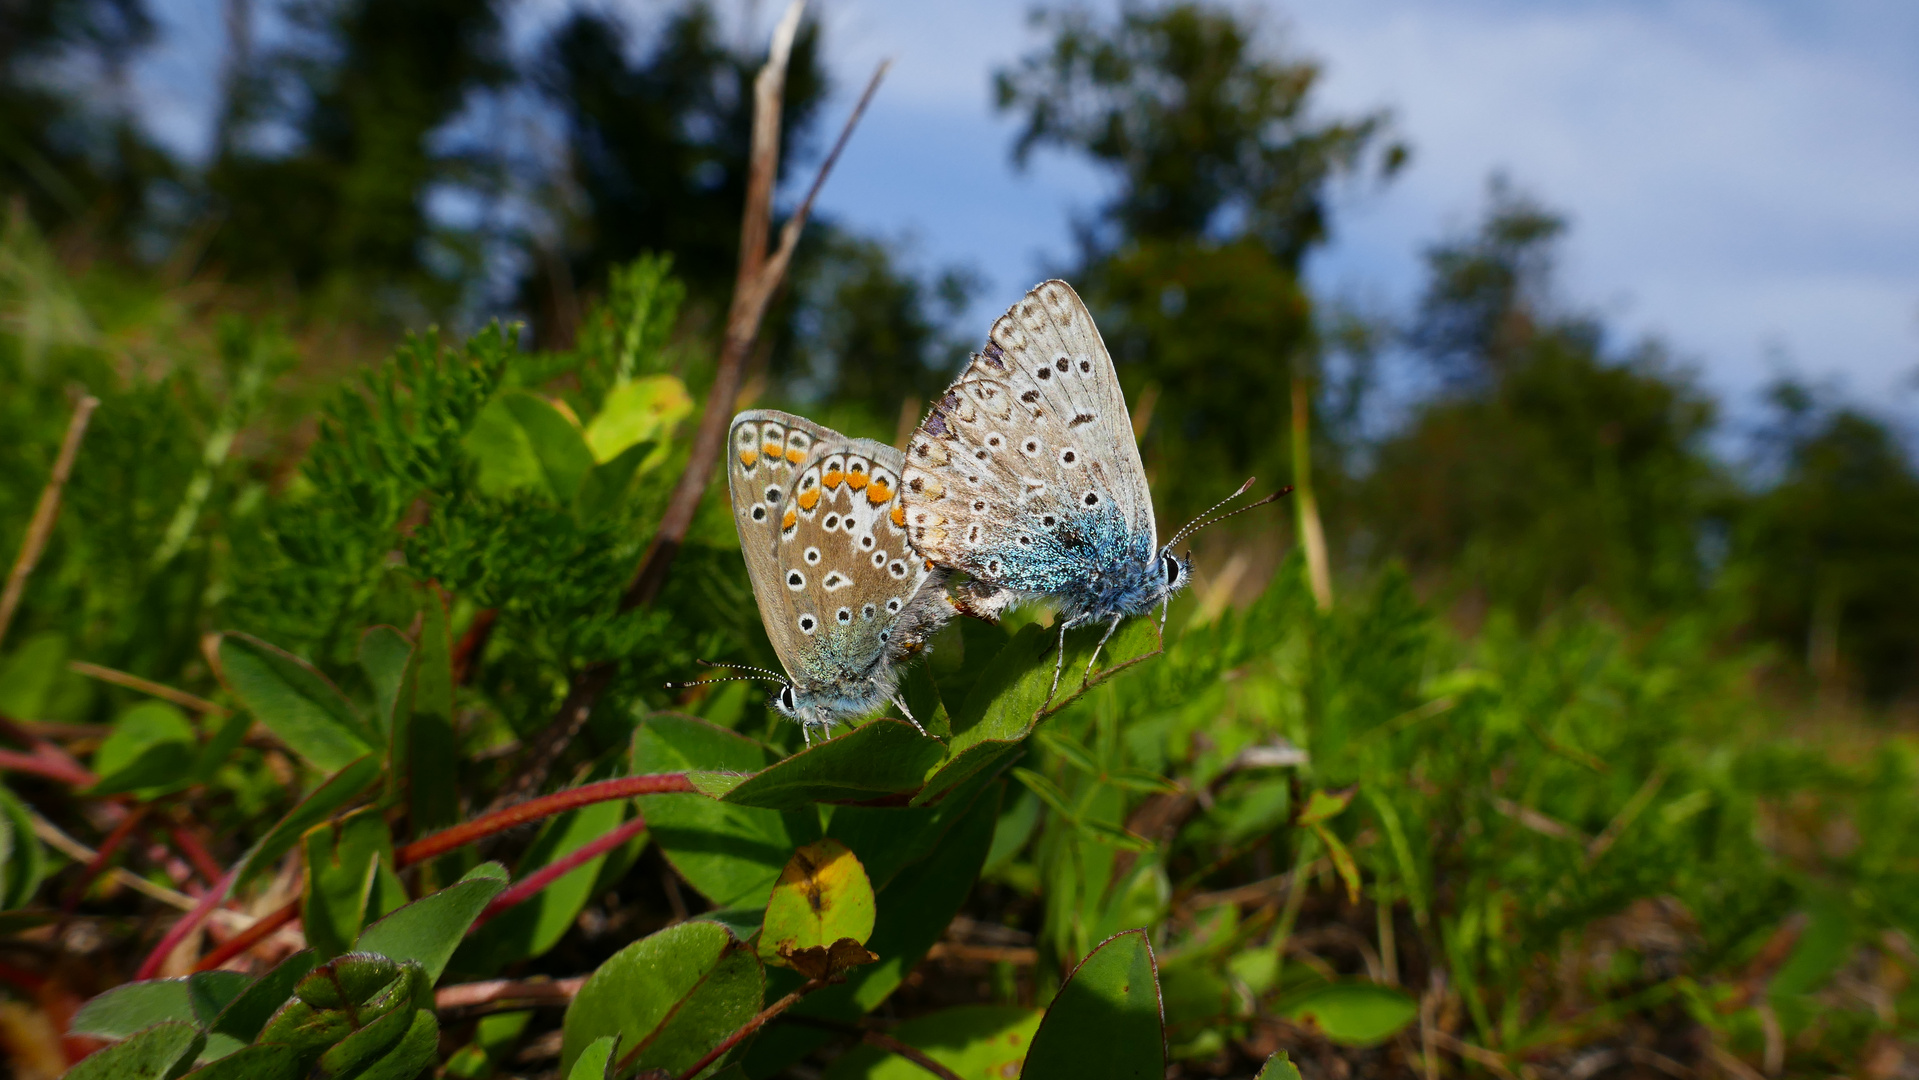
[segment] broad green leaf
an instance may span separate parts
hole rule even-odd
[[[299,1054],[303,1067],[319,1060],[350,1037],[370,1027],[375,1031],[340,1056],[349,1057],[375,1043],[374,1050],[392,1041],[399,1027],[393,1022],[375,1028],[383,1018],[395,1015],[405,1017],[431,1002],[430,980],[417,962],[399,963],[385,957],[369,954],[347,954],[317,968],[297,982],[292,998],[272,1016],[259,1033],[258,1042],[286,1044]],[[356,1061],[371,1055],[363,1052]]]
[[[74,1014],[68,1029],[73,1033],[111,1040],[122,1039],[161,1022],[182,1022],[205,1027],[255,980],[240,972],[212,971],[181,978],[148,980],[124,984],[109,990],[88,1001]]]
[[[362,1026],[324,1051],[310,1071],[315,1080],[324,1080],[354,1074],[362,1067],[377,1059],[404,1035],[414,1019],[414,1010],[400,1009],[388,1013]]]
[[[531,898],[506,911],[467,937],[451,967],[454,971],[490,974],[505,964],[543,954],[557,944],[591,898],[606,856],[597,856],[554,881]],[[515,878],[522,879],[620,826],[628,810],[624,801],[609,801],[586,806],[548,820],[517,864]]]
[[[437,1017],[431,1009],[421,1008],[412,1012],[410,1023],[401,1037],[377,1058],[352,1075],[352,1080],[414,1080],[438,1058],[439,1028]]]
[[[920,663],[909,666],[901,682],[901,693],[913,715],[928,734],[938,739],[950,738],[951,732],[951,718],[945,706],[929,664]]]
[[[300,840],[304,833],[362,794],[380,778],[381,762],[376,756],[369,754],[350,763],[318,786],[268,831],[236,864],[233,888],[241,887],[255,874],[275,863]]]
[[[299,982],[306,977],[319,962],[317,951],[309,948],[295,953],[255,980],[231,1000],[210,1025],[207,1046],[201,1055],[203,1060],[221,1058],[252,1042],[269,1020],[290,998]]]
[[[1262,1067],[1254,1080],[1301,1080],[1301,1075],[1296,1065],[1292,1063],[1285,1051],[1278,1051],[1272,1055]]]
[[[43,631],[29,637],[0,663],[0,714],[23,719],[38,719],[44,716],[55,686],[65,670],[68,650],[65,636],[56,631]]]
[[[243,633],[229,632],[221,636],[216,652],[220,679],[248,711],[298,755],[323,772],[334,773],[370,752],[378,741],[375,734],[336,687],[309,664],[280,649]]]
[[[495,896],[506,888],[509,876],[501,864],[490,862],[474,868],[457,883],[404,906],[367,927],[354,944],[355,951],[376,954],[398,961],[416,961],[424,968],[429,985],[436,982],[475,918]]]
[[[903,828],[925,810],[858,809],[863,818],[856,835],[845,835],[845,841],[885,885],[876,892],[874,929],[866,946],[880,961],[848,972],[844,983],[829,986],[803,999],[794,1012],[849,1023],[872,1011],[891,995],[944,933],[970,893],[991,842],[998,811],[1001,784],[967,784],[934,809],[940,813],[907,850],[921,856],[883,878],[880,869],[898,856],[900,848],[871,844],[881,814],[899,815]],[[749,1071],[756,1076],[773,1075],[831,1038],[825,1032],[793,1025],[777,1025],[760,1033],[745,1059]],[[768,974],[770,999],[792,990],[801,980],[796,972],[773,968]],[[841,828],[840,814],[857,808],[843,808],[835,813],[833,827]]]
[[[615,1053],[621,1041],[616,1034],[597,1038],[580,1053],[567,1075],[567,1080],[615,1080]]]
[[[606,396],[599,412],[585,430],[585,440],[597,462],[610,462],[640,443],[661,441],[677,423],[691,412],[693,401],[684,384],[672,375],[652,375],[617,384]]]
[[[845,938],[864,946],[874,927],[874,893],[866,872],[852,852],[836,840],[824,839],[796,850],[771,893],[757,951],[764,962],[790,967],[789,957],[801,950],[826,948]]]
[[[763,907],[793,848],[819,837],[818,815],[812,808],[790,813],[731,805],[678,793],[640,797],[637,801],[656,845],[682,877],[717,907]],[[641,774],[702,770],[752,774],[768,765],[768,749],[753,740],[694,718],[655,713],[634,733],[632,773]]]
[[[198,749],[192,769],[192,782],[204,784],[212,782],[219,771],[241,746],[254,719],[245,710],[235,710],[223,720],[209,719],[208,723],[219,723],[213,735]]]
[[[142,799],[151,799],[185,787],[193,781],[200,748],[194,727],[177,707],[162,701],[144,701],[129,708],[114,721],[113,730],[95,752],[90,765],[100,780],[88,790],[91,795],[101,795],[138,792]]]
[[[405,707],[404,694],[408,667],[412,659],[413,645],[401,632],[390,626],[379,625],[369,628],[362,635],[358,649],[358,661],[373,691],[374,719],[381,736],[391,745],[393,738],[395,712]]]
[[[509,409],[503,397],[496,397],[481,409],[461,444],[477,467],[477,482],[481,491],[494,495],[525,489],[547,490],[545,475],[529,438]]]
[[[616,513],[624,501],[640,464],[652,448],[647,444],[635,444],[610,460],[592,466],[583,476],[573,506],[576,519],[587,524]]]
[[[191,1023],[168,1022],[147,1029],[121,1042],[96,1052],[83,1060],[66,1074],[65,1080],[170,1080],[183,1074],[190,1068],[204,1040],[198,1028]]]
[[[581,479],[594,463],[593,455],[575,421],[549,400],[527,391],[515,390],[503,394],[501,399],[507,411],[523,432],[537,462],[549,493],[563,504],[569,504],[578,492]]]
[[[690,921],[671,926],[624,948],[600,966],[587,980],[568,1008],[563,1024],[561,1073],[569,1073],[588,1046],[608,1035],[620,1036],[624,1072],[662,1069],[677,1076],[762,1008],[763,976],[754,952],[714,922]]]
[[[729,803],[775,809],[796,809],[816,802],[859,801],[916,790],[927,771],[945,755],[944,747],[901,720],[876,719],[843,735],[817,743],[770,766],[731,788],[722,798]]]
[[[454,737],[454,680],[451,657],[452,645],[445,604],[437,590],[429,588],[421,591],[421,630],[415,670],[412,709],[404,724],[408,746],[403,756],[409,805],[409,823],[416,837],[451,827],[460,821],[456,741]],[[474,865],[476,857],[468,847],[438,857],[421,871],[422,885],[430,889],[452,882]]]
[[[47,871],[47,856],[33,830],[32,821],[24,804],[8,789],[0,786],[0,841],[4,841],[4,851],[0,851],[0,908],[11,910],[23,907],[30,903]]]
[[[307,832],[303,839],[306,871],[302,901],[302,929],[309,943],[316,947],[324,958],[346,953],[370,915],[376,918],[388,912],[368,907],[381,877],[388,878],[382,891],[386,896],[404,895],[393,872],[393,843],[386,821],[377,807],[364,807],[336,821],[327,821]]]
[[[1850,954],[1857,931],[1845,903],[1838,897],[1825,892],[1811,892],[1806,900],[1807,917],[1804,927],[1788,955],[1768,984],[1768,997],[1772,1000],[1810,993],[1820,988],[1843,963]]]
[[[240,1047],[210,1060],[210,1063],[187,1074],[188,1080],[303,1080],[304,1074],[300,1055],[293,1047],[282,1044],[262,1044]],[[208,1061],[209,1055],[203,1052],[200,1059]],[[209,1044],[219,1037],[209,1036]]]
[[[1043,803],[1036,794],[1023,788],[1016,788],[1017,797],[1009,800],[1010,805],[1003,807],[995,827],[992,844],[981,873],[989,873],[1018,854],[1026,845],[1039,823]]]
[[[1357,789],[1349,788],[1339,791],[1316,790],[1309,796],[1307,804],[1302,808],[1296,820],[1297,825],[1308,827],[1324,823],[1344,812],[1349,805]]]
[[[1344,981],[1323,984],[1289,997],[1278,1006],[1279,1015],[1296,1022],[1313,1024],[1334,1042],[1358,1046],[1373,1045],[1388,1038],[1411,1022],[1417,1015],[1417,1003],[1409,995],[1395,988],[1369,982]]]
[[[949,1008],[908,1020],[889,1029],[888,1035],[921,1051],[965,1080],[1008,1080],[1017,1076],[1043,1014],[1038,1010],[1006,1005],[968,1005]],[[864,1043],[835,1061],[826,1073],[826,1080],[923,1080],[928,1074],[917,1064]]]
[[[1036,1033],[1021,1074],[1022,1080],[1051,1080],[1095,1076],[1117,1080],[1162,1080],[1165,1073],[1164,1041],[1160,1001],[1152,952],[1143,930],[1132,930],[1107,939],[1081,962],[1053,999]]]
[[[1357,865],[1347,846],[1324,824],[1316,823],[1310,826],[1312,831],[1326,847],[1339,877],[1345,886],[1350,900],[1354,903],[1358,902],[1361,884]]]
[[[954,713],[947,759],[930,771],[915,802],[922,805],[972,775],[1002,762],[1032,731],[1043,715],[1058,712],[1079,696],[1083,674],[1103,631],[1099,627],[1069,633],[1057,695],[1052,693],[1057,652],[1058,632],[1029,623],[982,669],[960,709]],[[1150,653],[1157,647],[1156,621],[1139,617],[1124,624],[1100,654],[1104,669]]]

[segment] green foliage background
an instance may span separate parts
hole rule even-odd
[[[290,8],[302,36],[234,68],[215,160],[191,171],[21,61],[0,86],[8,209],[0,271],[0,553],[18,551],[79,393],[100,398],[48,545],[0,646],[2,991],[19,1013],[115,1042],[83,1067],[105,1077],[148,1057],[213,1076],[282,1068],[339,1075],[581,1075],[579,1060],[685,1070],[748,1017],[798,987],[814,991],[728,1058],[726,1075],[891,1076],[906,1060],[858,1040],[878,1028],[972,1075],[1108,1051],[1143,1069],[1151,1048],[1097,1045],[1102,1023],[1147,1008],[1128,972],[1151,971],[1173,1075],[1251,1075],[1282,1049],[1309,1075],[1563,1075],[1601,1060],[1815,1076],[1916,1059],[1911,982],[1919,920],[1911,711],[1919,688],[1919,472],[1896,431],[1866,411],[1782,381],[1748,463],[1711,452],[1722,408],[1658,342],[1621,343],[1552,284],[1559,218],[1499,181],[1476,228],[1433,244],[1421,305],[1397,321],[1327,310],[1300,280],[1301,259],[1328,234],[1327,184],[1416,165],[1383,114],[1329,119],[1313,106],[1314,64],[1273,50],[1245,14],[1197,3],[1042,16],[1045,45],[1000,74],[996,100],[1022,124],[1013,155],[1080,154],[1115,178],[1068,273],[1095,308],[1135,410],[1163,521],[1213,501],[1196,476],[1298,477],[1285,423],[1296,387],[1311,405],[1312,475],[1332,553],[1333,603],[1315,600],[1295,537],[1303,519],[1256,512],[1201,537],[1199,586],[1174,606],[1161,652],[1046,710],[1052,639],[1041,610],[949,628],[908,681],[907,699],[940,743],[879,719],[808,753],[747,682],[671,691],[707,658],[772,665],[721,498],[708,497],[659,603],[622,611],[620,599],[687,457],[731,283],[756,53],[729,45],[716,12],[692,3],[663,15],[644,50],[605,12],[573,15],[526,61],[501,45],[504,6],[343,2]],[[953,325],[976,284],[829,221],[812,230],[764,333],[748,395],[889,442],[984,329]],[[826,838],[854,854],[876,915],[860,943],[876,960],[817,988],[753,936],[794,851]],[[160,894],[212,889],[229,869],[240,916],[296,903],[312,954],[273,945],[192,983],[129,983],[177,915]],[[683,772],[691,789],[608,797],[414,859],[408,848],[502,804],[578,676],[593,668],[610,687],[539,793]],[[556,108],[572,171],[541,175],[447,135],[472,96],[531,91]],[[6,44],[11,59],[124,56],[148,31],[138,3],[47,0]],[[831,90],[809,22],[787,88],[786,136],[802,164]],[[453,228],[425,211],[428,189],[539,207],[552,230]],[[574,1005],[436,1006],[433,988],[585,977]],[[1386,353],[1420,363],[1435,388],[1388,431],[1370,423]],[[170,698],[73,670],[77,660],[194,696]],[[1117,638],[1120,660],[1154,649],[1146,619]],[[192,942],[157,970],[179,976],[211,944]],[[293,131],[292,150],[262,150],[260,129]],[[50,839],[108,851],[96,868]],[[502,286],[499,251],[525,256]]]

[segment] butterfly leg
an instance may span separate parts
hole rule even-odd
[[[1054,679],[1049,694],[1046,707],[1050,708],[1053,698],[1056,694],[1063,669],[1065,636],[1066,631],[1072,620],[1061,620],[1060,627],[1058,655]]]
[[[897,706],[903,715],[919,732],[923,737],[928,734],[924,728],[911,713],[901,695],[895,695],[892,699],[892,703]]]
[[[1123,616],[1116,615],[1099,641],[1093,654],[1089,661],[1082,679],[1082,690],[1087,686],[1098,657],[1104,646],[1113,635],[1122,620]]]

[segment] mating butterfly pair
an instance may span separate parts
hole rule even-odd
[[[1057,691],[1067,628],[1104,623],[1102,647],[1125,617],[1163,606],[1190,578],[1190,562],[1172,550],[1200,521],[1160,546],[1146,478],[1118,377],[1092,317],[1070,285],[1054,279],[1038,286],[993,324],[988,345],[927,415],[903,452],[870,440],[851,439],[792,414],[760,409],[736,415],[729,436],[728,476],[735,518],[760,614],[787,675],[760,673],[784,684],[772,705],[808,730],[864,715],[891,701],[912,721],[897,693],[898,671],[957,610],[992,619],[1012,603],[1048,597],[1059,605],[1060,655],[1052,687]],[[964,575],[951,598],[946,589],[956,572]]]

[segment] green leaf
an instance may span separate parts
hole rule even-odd
[[[90,1055],[67,1073],[64,1080],[170,1080],[183,1074],[190,1068],[205,1038],[192,1023],[167,1022],[147,1029],[121,1042]]]
[[[561,1073],[569,1073],[588,1047],[605,1036],[616,1035],[634,1057],[622,1063],[624,1072],[663,1069],[676,1076],[758,1012],[762,1004],[763,974],[753,951],[714,922],[689,921],[672,926],[621,949],[590,976],[568,1008],[563,1023]]]
[[[945,747],[904,722],[883,717],[785,758],[734,786],[722,797],[727,803],[776,809],[797,809],[816,802],[859,801],[916,790],[928,769],[944,757]]]
[[[183,788],[192,782],[200,749],[194,727],[177,707],[162,701],[144,701],[129,708],[115,720],[112,731],[92,756],[92,769],[101,779],[87,791],[91,796],[138,792],[141,799],[151,799]]]
[[[393,842],[385,819],[376,807],[364,807],[336,821],[327,821],[307,832],[303,838],[306,871],[302,902],[302,927],[307,940],[326,958],[346,952],[362,929],[369,914],[377,917],[387,912],[369,909],[369,900],[381,875],[390,879],[385,893],[392,896],[400,886],[393,874]]]
[[[240,972],[212,971],[181,978],[148,980],[120,985],[91,999],[74,1014],[68,1029],[73,1033],[111,1040],[123,1039],[161,1022],[182,1022],[204,1027],[209,1023],[255,980]]]
[[[354,945],[355,951],[378,954],[396,961],[417,961],[425,970],[429,986],[437,980],[475,918],[508,884],[508,874],[499,863],[488,862],[474,869],[453,885],[404,906],[366,928]]]
[[[1103,630],[1098,627],[1068,634],[1065,662],[1057,695],[1051,695],[1057,652],[1057,631],[1028,624],[981,670],[962,707],[953,714],[948,757],[928,775],[914,804],[923,804],[971,776],[1002,762],[1034,730],[1043,709],[1055,713],[1075,700],[1081,692],[1081,677]],[[1109,666],[1152,652],[1157,646],[1156,621],[1142,618],[1124,624],[1100,655]]]
[[[413,1012],[408,1027],[398,1040],[378,1058],[353,1075],[352,1080],[413,1080],[436,1061],[438,1055],[439,1027],[437,1016],[429,1009],[422,1008]]]
[[[1296,1065],[1292,1063],[1285,1051],[1278,1051],[1273,1054],[1262,1067],[1254,1080],[1301,1080],[1301,1075]]]
[[[307,976],[320,961],[317,952],[310,948],[292,954],[235,996],[210,1024],[207,1048],[202,1053],[203,1061],[221,1058],[252,1042],[269,1020],[290,998],[299,982]]]
[[[311,1070],[311,1075],[317,1080],[328,1080],[357,1072],[360,1067],[377,1059],[404,1034],[411,1025],[415,1015],[414,1010],[400,1009],[388,1013],[364,1025],[323,1052]]]
[[[1360,880],[1358,866],[1346,845],[1324,825],[1316,823],[1310,826],[1311,830],[1327,848],[1337,873],[1346,888],[1350,900],[1357,904],[1360,893]]]
[[[29,637],[0,663],[0,714],[26,719],[38,719],[43,717],[56,684],[65,670],[68,648],[65,636],[56,631],[42,631]]]
[[[404,723],[407,743],[403,766],[409,801],[409,823],[416,837],[451,827],[459,822],[458,755],[453,726],[454,698],[451,637],[444,600],[435,588],[421,591],[421,627],[411,714]],[[422,870],[422,886],[431,889],[455,880],[474,864],[476,856],[466,847],[439,857]]]
[[[920,663],[908,666],[901,683],[902,696],[915,717],[928,734],[939,739],[949,738],[951,733],[951,718],[945,706],[938,686],[935,681],[929,664]],[[979,620],[966,620],[973,623]]]
[[[908,1020],[889,1029],[888,1035],[917,1049],[965,1080],[1006,1080],[1017,1075],[1043,1014],[1038,1010],[1006,1005],[968,1005],[949,1008]],[[826,1080],[925,1080],[928,1074],[915,1063],[864,1043],[835,1061],[825,1074]]]
[[[743,807],[680,794],[661,794],[637,799],[654,841],[677,872],[716,907],[763,907],[793,848],[820,837],[818,815],[812,809],[784,814],[768,809]],[[750,774],[767,766],[768,749],[753,740],[695,718],[656,713],[635,731],[631,772],[640,774],[703,770]]]
[[[291,654],[243,633],[230,632],[222,634],[216,651],[220,679],[250,713],[306,761],[327,774],[340,770],[372,750],[379,740],[341,692],[316,669]]]
[[[585,473],[572,507],[577,521],[588,524],[615,514],[621,507],[640,464],[652,447],[648,444],[635,444],[610,460],[593,466]]]
[[[253,720],[251,715],[242,710],[236,710],[219,722],[219,727],[199,750],[192,768],[193,783],[209,784],[242,744]]]
[[[757,950],[763,961],[789,967],[791,955],[806,949],[824,949],[845,938],[863,946],[872,933],[874,922],[874,891],[864,869],[850,850],[836,840],[826,839],[799,848],[787,864],[770,897]]]
[[[1775,1000],[1810,993],[1820,988],[1844,962],[1850,954],[1857,931],[1846,905],[1838,896],[1816,890],[1808,895],[1806,923],[1791,951],[1768,984],[1768,997]]]
[[[373,954],[348,954],[318,967],[297,982],[292,998],[274,1014],[258,1035],[259,1043],[279,1043],[292,1047],[299,1055],[304,1069],[353,1035],[391,1015],[405,1016],[422,1007],[431,1005],[431,984],[417,961],[401,963]],[[380,1037],[369,1037],[353,1045],[364,1050],[369,1042],[389,1043],[398,1027],[392,1024],[374,1029]]]
[[[863,860],[874,880],[887,882],[877,890],[875,925],[866,945],[880,960],[847,973],[846,981],[811,994],[793,1009],[798,1014],[850,1022],[873,1010],[898,988],[945,931],[969,895],[992,840],[1003,784],[976,782],[960,788],[938,806],[926,809],[840,808],[832,819],[835,832]],[[772,1075],[831,1038],[826,1033],[794,1025],[778,1025],[761,1032],[746,1056],[747,1069],[755,1076]],[[799,975],[783,969],[769,971],[769,995],[778,996],[799,985]],[[899,831],[918,833],[908,845],[889,842],[881,836],[885,817],[897,818]]]
[[[1023,1080],[1048,1080],[1096,1076],[1113,1080],[1162,1080],[1165,1073],[1163,1025],[1153,955],[1144,930],[1131,930],[1107,939],[1082,961],[1055,996],[1034,1036],[1021,1076]]]
[[[545,475],[529,439],[501,397],[496,397],[482,408],[475,417],[471,428],[462,441],[462,447],[477,466],[477,486],[486,494],[497,495],[520,490],[548,490]]]
[[[214,1059],[204,1066],[186,1074],[187,1080],[304,1080],[301,1056],[293,1047],[282,1044],[262,1044],[241,1047]],[[209,1036],[210,1045],[215,1036]],[[203,1053],[202,1060],[209,1056]]]
[[[1388,1038],[1411,1022],[1417,1016],[1417,1005],[1413,998],[1396,988],[1368,982],[1342,981],[1318,985],[1286,999],[1276,1008],[1279,1015],[1296,1022],[1313,1024],[1332,1041],[1347,1045],[1363,1046],[1376,1044]]]
[[[8,789],[0,786],[0,842],[4,847],[0,856],[0,908],[11,910],[26,906],[34,897],[47,871],[47,856],[34,833],[31,819],[24,804]]]
[[[1338,791],[1317,790],[1311,793],[1307,803],[1301,810],[1295,823],[1306,828],[1321,824],[1337,816],[1346,810],[1356,792],[1357,787],[1351,787]]]
[[[358,649],[358,661],[373,692],[376,725],[383,739],[392,744],[395,714],[405,706],[404,697],[408,668],[412,658],[413,646],[401,632],[390,626],[369,627],[362,635]]]
[[[1079,824],[1079,815],[1064,792],[1048,778],[1032,770],[1017,766],[1012,772],[1022,785],[1069,823]]]
[[[542,474],[547,489],[561,504],[570,504],[579,490],[581,479],[594,464],[594,457],[575,421],[548,400],[525,390],[512,390],[502,395],[500,400],[524,435]]]
[[[597,1038],[580,1053],[567,1075],[567,1080],[615,1080],[615,1053],[621,1041],[616,1034]]]
[[[233,888],[238,888],[259,871],[272,865],[298,842],[305,832],[363,793],[381,778],[381,761],[371,753],[350,763],[318,786],[282,818],[236,863]]]
[[[561,876],[532,897],[498,916],[467,937],[451,967],[454,971],[490,974],[505,964],[543,954],[559,942],[591,898],[606,856],[598,856]],[[619,827],[628,811],[624,801],[609,801],[586,806],[548,820],[517,864],[515,877],[521,879]]]
[[[660,443],[674,426],[692,411],[693,401],[684,384],[672,375],[652,375],[617,384],[606,396],[599,412],[585,430],[585,440],[597,462],[610,462],[641,443]]]

